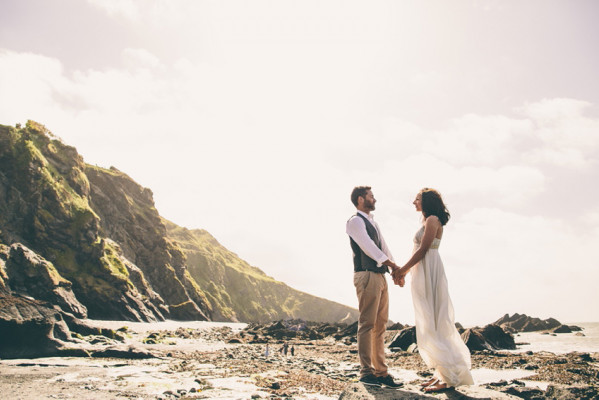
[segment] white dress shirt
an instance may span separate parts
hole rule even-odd
[[[378,225],[374,220],[372,215],[358,210],[357,212],[367,218],[370,223],[374,226],[377,231],[381,244],[381,250],[369,236],[367,232],[364,220],[356,215],[349,219],[346,225],[346,232],[359,246],[366,255],[376,261],[379,268],[385,260],[394,261],[390,251],[387,246],[380,229]]]

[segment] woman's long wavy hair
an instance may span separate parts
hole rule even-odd
[[[433,215],[438,217],[442,225],[446,225],[446,224],[450,218],[450,214],[445,205],[439,192],[434,189],[428,188],[424,188],[420,191],[421,199],[421,204],[422,212],[425,218],[429,216]]]

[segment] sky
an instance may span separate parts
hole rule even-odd
[[[599,321],[599,262],[595,256],[599,235],[599,51],[599,2],[591,0],[356,1],[222,0],[0,0],[0,124],[13,125],[33,119],[76,148],[88,164],[118,168],[152,191],[160,215],[188,229],[206,229],[230,250],[271,276],[299,290],[357,308],[350,246],[344,223],[356,211],[349,198],[353,186],[370,185],[377,200],[376,219],[398,265],[403,265],[412,255],[414,234],[422,222],[411,201],[423,186],[439,189],[451,214],[440,248],[457,320],[465,326],[489,324],[509,312],[569,322]],[[405,288],[390,285],[390,317],[393,321],[414,324],[409,278]]]

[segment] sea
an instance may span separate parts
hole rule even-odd
[[[588,353],[599,352],[599,322],[582,322],[578,323],[568,323],[569,326],[574,325],[584,329],[580,332],[553,334],[542,333],[538,332],[524,332],[515,334],[514,338],[518,348],[512,352],[523,352],[530,351],[537,352],[544,351],[556,354],[561,354],[573,352],[583,352]]]

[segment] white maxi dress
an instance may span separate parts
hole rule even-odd
[[[421,356],[428,367],[435,370],[435,377],[450,386],[470,385],[474,383],[470,371],[471,365],[470,352],[460,336],[455,326],[453,306],[449,295],[448,284],[443,265],[438,250],[441,240],[435,238],[431,246],[421,261],[411,269],[412,277],[411,287],[415,314],[415,320],[418,350]],[[424,232],[424,225],[414,236],[415,249],[419,248]]]

